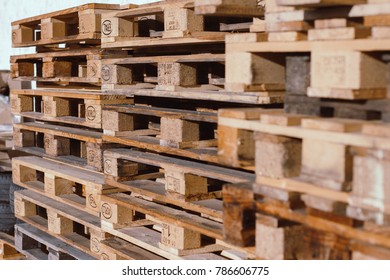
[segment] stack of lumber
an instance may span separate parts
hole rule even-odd
[[[233,34],[226,38],[226,55],[227,65],[238,65],[238,60],[248,59],[241,69],[227,67],[226,73],[234,73],[235,80],[230,80],[232,85],[243,83],[248,87],[279,83],[285,85],[286,97],[284,110],[265,111],[261,109],[224,109],[219,111],[218,128],[228,127],[246,132],[254,131],[255,149],[256,181],[250,184],[227,185],[224,189],[224,229],[226,241],[241,246],[250,246],[256,241],[256,258],[273,259],[390,259],[390,241],[388,233],[389,205],[389,187],[388,183],[390,138],[389,129],[389,66],[388,57],[390,38],[389,27],[390,1],[279,0],[266,2],[265,33]]]

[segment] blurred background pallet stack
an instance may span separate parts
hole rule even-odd
[[[232,219],[240,213],[242,218],[246,212],[256,212],[256,225],[244,219],[238,224],[251,236],[231,234],[236,227],[224,227],[225,231],[232,243],[250,245],[255,237],[257,258],[272,259],[389,259],[388,218],[388,193],[389,143],[389,72],[388,53],[390,44],[389,21],[390,3],[386,1],[355,1],[353,5],[348,1],[279,0],[266,2],[265,28],[267,34],[256,41],[245,38],[246,34],[230,35],[226,37],[226,62],[247,56],[253,63],[244,65],[244,69],[229,68],[238,73],[251,73],[252,80],[247,80],[248,74],[238,78],[249,85],[259,82],[265,75],[257,69],[267,66],[271,78],[279,77],[287,85],[284,110],[268,112],[259,111],[256,120],[238,118],[234,116],[240,110],[220,110],[217,124],[254,132],[256,145],[256,180],[253,184],[226,186],[224,190],[224,215],[235,205],[237,210],[225,219]]]

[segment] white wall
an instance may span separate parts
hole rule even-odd
[[[95,2],[92,0],[0,0],[0,69],[9,69],[9,59],[10,55],[27,53],[31,53],[36,50],[33,48],[22,48],[12,49],[11,36],[11,22],[25,18],[63,9],[72,7],[87,3]],[[151,2],[156,2],[151,0],[96,0],[94,1],[100,3],[127,4],[131,3],[135,4],[139,4]]]

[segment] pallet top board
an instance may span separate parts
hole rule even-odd
[[[367,0],[276,0],[278,4],[278,5],[283,6],[306,7],[318,7],[335,6],[352,5],[361,3],[363,4],[367,2]]]
[[[40,15],[26,18],[24,19],[18,20],[11,23],[12,25],[16,25],[26,23],[28,23],[46,18],[55,17],[72,13],[84,11],[90,9],[114,10],[120,9],[121,7],[120,5],[116,4],[112,4],[92,3],[88,3],[90,4],[85,4],[83,5],[65,9]]]
[[[104,180],[103,176],[99,173],[93,172],[88,170],[82,169],[65,164],[42,158],[33,156],[29,156],[27,157],[18,157],[13,160],[13,164],[18,164],[24,166],[29,167],[33,169],[42,171],[43,172],[47,172],[56,176],[69,180],[77,182],[84,185],[94,186],[101,186],[104,184]]]
[[[31,225],[26,223],[16,224],[15,227],[16,231],[24,234],[32,238],[40,243],[45,245],[51,249],[53,249],[59,252],[64,252],[69,255],[77,259],[82,260],[95,260],[95,258],[73,247],[43,231],[36,228]]]
[[[211,112],[196,111],[177,109],[166,108],[158,107],[154,107],[138,105],[108,105],[104,107],[104,110],[113,111],[123,113],[135,114],[152,116],[161,117],[166,117],[184,119],[188,120],[205,122],[216,123],[217,121],[217,113]]]
[[[148,47],[152,46],[156,47],[167,46],[186,45],[207,44],[224,43],[224,40],[226,33],[222,32],[210,32],[206,33],[198,32],[193,32],[191,37],[173,38],[145,38],[137,37],[133,39],[124,38],[116,37],[114,41],[102,38],[102,48],[116,48],[120,49],[127,48],[131,48]]]
[[[35,53],[29,54],[15,55],[10,57],[10,62],[13,63],[17,62],[19,60],[30,60],[39,59],[50,58],[48,59],[58,58],[73,57],[82,56],[97,55],[101,57],[102,55],[111,53],[108,51],[106,51],[99,48],[90,48],[86,49],[82,49],[68,50],[52,52]]]
[[[279,91],[271,92],[272,91],[256,92],[232,92],[221,90],[211,90],[203,89],[205,90],[183,89],[174,91],[166,90],[143,89],[131,88],[119,88],[112,90],[103,90],[103,92],[114,94],[123,94],[131,97],[136,96],[158,97],[186,99],[201,100],[212,101],[227,102],[249,104],[276,104],[283,103],[284,97],[284,92]]]
[[[283,125],[263,123],[258,120],[243,120],[225,117],[219,117],[218,122],[219,125],[223,125],[244,129],[283,136],[305,139],[314,139],[347,145],[368,148],[390,150],[390,143],[389,138],[384,135],[374,135],[364,134],[364,127],[370,124],[377,124],[380,130],[388,130],[389,123],[364,121],[359,121],[363,130],[361,131],[342,132],[334,131],[328,131],[316,128],[301,125],[301,123],[307,123],[316,117],[301,116],[301,120],[299,124],[291,125]],[[328,121],[337,123],[340,119],[329,119]],[[289,116],[281,111],[278,115],[282,117],[285,116]],[[289,115],[293,117],[295,115]]]
[[[232,16],[239,17],[248,16],[259,17],[264,14],[264,7],[258,5],[258,1],[254,0],[235,1],[225,0],[195,0],[195,14],[218,16]]]
[[[193,162],[185,160],[148,153],[125,149],[111,149],[104,152],[105,159],[107,157],[119,158],[150,165],[177,170],[182,172],[229,182],[235,183],[249,181],[253,181],[256,175],[249,173],[221,167],[208,165],[208,164]]]
[[[108,94],[104,93],[99,90],[88,90],[82,89],[78,90],[72,89],[26,89],[28,90],[20,89],[12,89],[11,94],[19,95],[34,96],[42,96],[61,97],[79,99],[97,100],[96,101],[124,99],[126,97],[122,95]]]
[[[36,123],[28,123],[14,124],[14,127],[23,130],[35,131],[35,132],[51,134],[52,135],[70,138],[93,143],[102,143],[102,133],[94,131],[91,131],[84,129],[67,127],[50,124],[42,123],[34,122]]]
[[[249,52],[253,53],[260,52],[275,52],[279,53],[292,52],[310,52],[314,50],[317,51],[328,51],[332,50],[341,51],[388,51],[390,43],[390,39],[362,39],[348,40],[326,41],[306,41],[284,42],[253,42],[229,43],[227,38],[226,53],[239,52]]]
[[[160,63],[160,62],[164,63],[168,62],[173,63],[173,62],[184,63],[207,62],[225,62],[225,54],[218,54],[204,53],[202,54],[185,55],[175,56],[177,55],[169,56],[156,56],[134,57],[121,58],[105,59],[101,62],[104,64],[114,64],[118,65],[125,64],[141,64]]]
[[[222,228],[222,224],[217,222],[178,210],[141,199],[119,194],[114,194],[109,196],[104,196],[104,201],[108,200],[119,204],[127,208],[135,210],[150,216],[158,220],[166,222],[173,225],[196,231],[200,233],[216,239],[223,239]]]

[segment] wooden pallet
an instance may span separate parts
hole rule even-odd
[[[253,174],[221,167],[164,156],[127,149],[113,149],[104,152],[104,170],[106,183],[119,188],[144,195],[155,199],[183,207],[190,210],[199,207],[186,202],[193,202],[210,199],[221,198],[221,192],[222,184],[226,182],[240,182],[249,181],[255,178]],[[215,211],[211,209],[210,216]]]
[[[18,185],[71,206],[82,210],[96,216],[99,216],[100,210],[100,201],[102,194],[107,194],[114,193],[120,190],[104,184],[104,178],[101,174],[86,170],[81,169],[71,166],[50,160],[36,157],[18,157],[13,160],[13,182]]]
[[[133,99],[120,95],[110,95],[104,94],[99,91],[76,90],[50,90],[41,89],[39,90],[12,90],[10,97],[11,109],[12,113],[20,115],[24,117],[45,121],[58,122],[68,124],[75,124],[86,127],[102,129],[102,111],[104,106],[115,104],[133,104]]]
[[[222,225],[220,223],[198,215],[193,213],[189,213],[160,204],[139,198],[137,196],[123,195],[114,195],[104,196],[102,202],[102,228],[106,231],[129,242],[140,246],[156,254],[169,259],[223,259],[223,257],[212,252],[216,252],[230,249],[225,243],[221,242]],[[242,255],[247,256],[244,249]],[[154,224],[153,229],[149,227]]]
[[[5,233],[1,232],[0,233],[0,260],[19,260],[24,259],[24,255],[19,252],[15,247],[15,241],[14,237]]]
[[[161,239],[161,226],[155,225],[153,228],[149,227],[136,226],[132,227],[130,226],[119,229],[108,229],[113,235],[122,237],[112,237],[101,242],[102,255],[102,259],[117,260],[130,260],[135,259],[140,260],[151,259],[158,260],[162,259],[177,260],[216,260],[239,259],[244,259],[248,258],[245,254],[237,251],[228,249],[221,252],[209,253],[197,253],[186,255],[177,255],[158,247]]]
[[[219,24],[232,24],[237,23],[236,17],[224,17],[222,18],[205,16],[194,14],[194,0],[170,0],[151,3],[138,6],[139,7],[116,12],[104,14],[102,17],[102,48],[125,48],[127,47],[136,48],[148,46],[166,46],[184,44],[188,45],[207,44],[220,44],[224,42],[224,38],[225,32],[220,30],[234,30],[233,25],[226,29],[226,25]],[[251,15],[247,15],[249,20]]]
[[[286,113],[298,114],[302,114],[315,116],[328,117],[349,118],[367,120],[381,119],[385,121],[389,121],[389,99],[357,100],[344,100],[325,98],[307,97],[307,88],[310,87],[311,79],[310,69],[311,65],[310,56],[305,54],[286,56],[286,84],[285,109]],[[383,56],[385,62],[388,61]]]
[[[257,34],[236,34],[227,36],[225,89],[244,92],[267,87],[271,88],[277,86],[285,88],[292,79],[285,74],[295,74],[287,71],[287,62],[286,57],[293,52],[299,52],[306,56],[311,56],[311,67],[305,76],[299,75],[302,80],[310,73],[311,77],[310,84],[306,91],[308,96],[315,97],[355,100],[382,99],[387,98],[387,62],[382,59],[380,51],[389,50],[383,44],[389,45],[382,40],[360,40],[317,42],[294,42],[290,43],[280,42],[262,42],[256,39]],[[348,70],[347,64],[358,71],[352,72]],[[375,79],[369,79],[373,73],[375,73]],[[267,73],[261,70],[267,68]],[[372,53],[367,51],[377,51]],[[242,67],[237,67],[238,63]]]
[[[111,143],[107,143],[102,140],[102,133],[97,131],[71,127],[60,126],[53,124],[37,122],[14,124],[14,144],[16,149],[35,155],[43,156],[64,162],[94,170],[99,172],[103,170],[103,152],[105,149],[119,147],[120,145]]]
[[[99,48],[82,48],[80,49],[68,50],[52,52],[44,52],[40,53],[11,56],[11,76],[14,80],[29,81],[37,81],[39,85],[68,85],[89,84],[96,87],[101,85],[101,61],[103,57],[115,57],[119,55],[123,55],[123,52],[102,50]]]
[[[141,89],[143,88],[161,90],[168,90],[173,91],[183,89],[216,90],[223,90],[224,78],[224,54],[219,54],[203,53],[199,54],[174,56],[156,56],[134,57],[128,57],[113,59],[106,59],[102,61],[102,69],[103,89],[118,89],[131,87]]]
[[[25,47],[41,45],[49,45],[61,43],[78,43],[84,41],[90,44],[100,44],[101,33],[100,24],[102,13],[120,9],[120,5],[100,4],[87,4],[79,6],[28,18],[12,22],[12,47]]]
[[[15,240],[16,248],[26,256],[30,260],[94,260],[95,258],[50,235],[49,234],[30,225],[25,223],[15,225]]]
[[[292,198],[297,199],[297,194],[306,194],[302,198],[309,207],[346,215],[347,206],[365,209],[359,217],[358,212],[350,210],[348,215],[364,220],[373,220],[381,224],[381,218],[389,214],[386,186],[378,181],[384,176],[388,167],[388,152],[390,148],[388,138],[388,124],[377,122],[359,121],[340,119],[320,119],[274,112],[273,114],[262,113],[260,121],[244,120],[225,117],[219,117],[219,124],[242,129],[257,131],[256,170],[258,187],[255,192],[284,201],[288,201]],[[378,177],[366,176],[367,168],[378,170]],[[384,196],[378,197],[375,192],[383,192]],[[369,211],[370,215],[363,215],[365,211]],[[384,156],[378,158],[379,153]]]
[[[20,219],[38,229],[58,239],[83,252],[96,258],[100,258],[100,241],[109,237],[101,229],[101,224],[99,218],[86,212],[71,206],[41,195],[30,190],[24,190],[15,192],[15,216]]]

